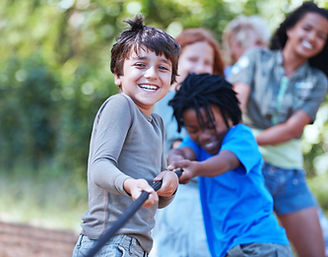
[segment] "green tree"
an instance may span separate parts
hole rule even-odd
[[[265,1],[253,0],[125,0],[52,0],[48,1],[36,0],[2,0],[0,4],[0,114],[0,161],[8,166],[20,162],[26,162],[32,165],[47,162],[54,162],[85,173],[89,137],[95,113],[103,101],[112,94],[118,92],[109,69],[110,49],[120,31],[127,25],[121,21],[138,13],[144,14],[147,24],[158,27],[175,36],[184,28],[201,26],[210,29],[220,41],[223,30],[229,21],[240,14],[250,15],[257,14],[266,19],[272,30],[276,27],[287,12],[295,8],[300,2],[289,0],[269,0]],[[307,168],[314,177],[318,169],[328,171],[327,158],[323,158],[327,151],[327,140],[328,120],[327,109],[323,109],[324,113],[319,125],[315,124],[309,129],[318,135],[314,141],[306,133],[304,142],[305,162]],[[325,0],[318,1],[321,6],[328,5]]]

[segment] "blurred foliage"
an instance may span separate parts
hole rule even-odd
[[[287,12],[299,5],[301,1],[275,0],[262,1],[257,0],[135,0],[17,0],[1,0],[0,6],[0,165],[9,169],[19,165],[28,165],[36,168],[42,165],[54,165],[62,168],[63,172],[70,170],[85,178],[85,172],[91,128],[95,114],[102,102],[109,96],[118,92],[109,69],[110,49],[117,36],[126,25],[122,21],[141,12],[145,17],[147,25],[156,26],[175,36],[184,28],[201,26],[210,29],[217,38],[221,40],[223,30],[229,21],[240,14],[250,15],[257,14],[263,17],[273,30]],[[327,107],[323,112],[319,126],[313,125],[304,141],[305,163],[312,177],[319,171],[326,172],[328,168],[326,155],[328,138],[327,134],[328,122]],[[322,0],[316,2],[327,7],[327,2]],[[316,133],[314,140],[310,133]]]
[[[87,199],[85,179],[79,175],[57,167],[40,167],[43,171],[36,173],[36,169],[31,169],[25,166],[16,166],[10,173],[6,172],[0,168],[0,221],[25,223],[37,226],[61,229],[69,229],[79,233],[80,231],[80,219],[81,215],[87,208]]]
[[[39,161],[50,158],[54,154],[55,142],[55,126],[59,115],[54,112],[57,108],[57,102],[52,95],[59,84],[47,68],[45,63],[37,56],[31,56],[24,59],[20,59],[14,55],[7,62],[1,71],[1,90],[0,113],[1,120],[0,135],[0,147],[1,151],[0,160],[6,167],[11,167],[17,160],[20,155],[25,162],[31,162],[34,166]]]

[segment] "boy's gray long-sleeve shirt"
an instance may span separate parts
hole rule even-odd
[[[90,144],[88,164],[88,186],[89,210],[82,216],[82,234],[87,235],[91,239],[96,239],[117,220],[120,215],[131,205],[133,201],[123,188],[123,184],[124,180],[130,177],[135,178],[143,178],[150,181],[161,171],[166,169],[166,161],[164,155],[164,131],[163,122],[159,115],[154,114],[148,116],[139,110],[130,97],[123,94],[118,94],[108,98],[100,108],[94,121]],[[164,207],[172,201],[173,197],[166,198],[160,197],[159,204],[148,208],[141,207],[133,217],[127,222],[123,228],[119,230],[119,234],[126,234],[137,238],[143,249],[148,252],[151,250],[152,245],[151,230],[154,225],[154,218],[156,209]]]

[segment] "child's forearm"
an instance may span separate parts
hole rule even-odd
[[[226,150],[223,150],[220,154],[212,157],[204,161],[196,163],[195,175],[197,176],[201,176],[212,177],[217,176],[234,169],[238,167],[240,163],[239,159],[231,152]]]
[[[256,136],[257,143],[260,145],[275,145],[287,142],[293,139],[298,138],[302,135],[304,128],[307,124],[311,123],[311,119],[304,111],[300,110],[294,113],[286,122],[278,124],[262,131],[259,135]]]
[[[198,164],[194,166],[198,167],[195,169],[194,176],[212,177],[220,175],[228,171],[225,163],[219,162],[217,162],[211,158],[210,159],[200,162],[196,163]]]
[[[171,149],[169,152],[169,154],[167,160],[168,164],[169,164],[177,160],[185,159],[183,151],[181,149],[175,148],[176,149]]]
[[[185,159],[190,160],[196,160],[196,157],[194,151],[187,147],[181,147],[183,148],[179,148],[171,149],[168,156],[168,164],[170,164],[176,161]]]

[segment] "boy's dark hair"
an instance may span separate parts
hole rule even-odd
[[[322,16],[328,20],[328,9],[319,8],[316,4],[311,1],[305,2],[299,7],[289,14],[286,18],[280,25],[273,35],[270,44],[270,49],[274,50],[277,49],[283,49],[288,39],[287,35],[287,31],[295,26],[297,22],[303,18],[307,13],[316,13]],[[309,63],[311,66],[321,70],[328,76],[328,40],[326,40],[323,50],[317,55],[309,59]]]
[[[214,116],[211,109],[211,105],[217,106],[228,128],[230,127],[228,121],[229,118],[233,123],[235,125],[241,122],[241,116],[242,114],[239,106],[239,102],[236,96],[236,92],[232,89],[232,85],[223,78],[222,76],[214,74],[190,74],[182,83],[180,89],[176,91],[174,98],[168,104],[173,107],[173,114],[177,121],[178,125],[178,132],[180,132],[182,127],[184,126],[183,117],[184,110],[192,109],[196,111],[198,122],[202,128],[208,128],[208,121],[214,128]],[[203,120],[200,109],[204,110],[208,120]]]
[[[167,59],[171,61],[172,65],[172,72],[171,83],[175,82],[177,74],[178,60],[180,52],[180,46],[176,40],[172,37],[163,31],[159,29],[152,27],[147,26],[143,24],[143,16],[137,15],[134,20],[128,19],[123,21],[130,25],[130,29],[123,31],[120,35],[117,41],[113,46],[111,52],[111,72],[119,76],[119,75],[123,75],[123,68],[124,60],[128,58],[134,50],[137,54],[140,49],[147,49],[153,51],[158,55],[164,55]]]

